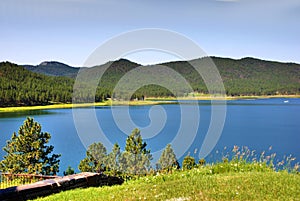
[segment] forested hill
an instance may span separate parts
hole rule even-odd
[[[55,103],[68,103],[72,101],[74,79],[76,76],[79,68],[74,68],[58,62],[45,62],[36,67],[32,66],[22,66],[8,62],[0,62],[0,107],[31,105],[43,105]],[[96,92],[94,100],[98,102],[111,97],[114,85],[123,74],[140,65],[126,60],[122,59],[117,61],[111,62],[100,66],[96,66],[88,69],[84,67],[84,70],[92,71],[105,67],[109,67],[106,72],[104,78],[101,82],[101,85]],[[85,98],[87,94],[82,94],[82,99],[76,101],[85,102],[91,98]],[[86,93],[89,94],[88,87],[89,89],[89,83],[83,83],[83,85],[87,89]]]
[[[33,105],[41,105],[48,104],[51,102],[70,102],[71,100],[74,80],[70,78],[62,77],[58,77],[48,76],[32,72],[27,70],[23,67],[18,65],[7,62],[2,62],[0,65],[0,106]]]
[[[263,95],[286,94],[300,94],[300,65],[293,63],[285,63],[270,61],[266,61],[253,58],[243,58],[238,60],[227,58],[212,57],[212,59],[219,71],[224,83],[227,95],[233,96],[242,95]],[[162,64],[174,69],[186,77],[192,85],[194,90],[200,92],[207,93],[205,86],[201,80],[199,85],[199,79],[196,72],[187,61],[178,61],[176,62],[171,62]],[[189,61],[193,63],[200,65],[206,58]]]
[[[48,104],[54,102],[71,102],[74,80],[79,69],[57,62],[44,62],[37,66],[21,66],[7,62],[2,62],[0,65],[0,106],[31,105],[35,105]],[[237,60],[227,58],[211,57],[218,69],[224,82],[227,95],[233,96],[242,95],[264,95],[287,94],[300,94],[300,64],[267,61],[251,58],[245,58]],[[95,100],[99,101],[113,96],[113,89],[121,77],[128,72],[141,65],[124,59],[112,62],[90,68],[83,69],[92,73],[104,67],[109,67],[102,78],[96,93]],[[190,64],[191,63],[202,65],[207,58],[203,58],[190,61],[191,62],[182,61],[170,62],[161,64],[169,67],[175,70],[187,80],[195,91],[202,93],[207,93],[207,90],[201,77]],[[131,98],[146,96],[181,96],[190,91],[173,94],[168,90],[162,87],[151,85],[139,89]],[[180,88],[180,83],[174,83],[174,87]],[[142,68],[149,68],[152,66],[146,66]],[[169,75],[163,75],[167,79]],[[82,102],[86,101],[83,97]],[[136,79],[142,79],[137,77]]]
[[[61,76],[72,77],[75,78],[80,68],[76,67],[72,67],[68,65],[59,62],[51,61],[46,61],[36,66],[30,65],[23,65],[24,68],[33,72],[39,73],[52,76]]]

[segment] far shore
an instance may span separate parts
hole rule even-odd
[[[249,99],[260,99],[279,98],[300,98],[300,95],[271,95],[253,96],[219,96],[201,95],[199,95],[197,96],[176,97],[149,97],[145,100],[157,101],[161,101],[184,100],[232,100]]]
[[[40,110],[57,109],[80,108],[88,107],[103,106],[109,106],[113,105],[118,106],[127,105],[134,106],[151,105],[166,104],[175,103],[172,101],[181,100],[228,100],[251,99],[255,99],[278,98],[300,98],[300,95],[281,95],[259,96],[216,96],[202,95],[200,96],[177,97],[149,97],[144,100],[123,101],[115,100],[113,101],[109,100],[104,102],[90,103],[82,103],[78,104],[68,103],[57,103],[49,105],[37,106],[27,106],[5,107],[0,107],[0,113],[13,112],[17,112],[33,110]]]

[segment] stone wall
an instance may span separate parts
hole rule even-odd
[[[123,180],[117,177],[108,176],[103,174],[93,173],[83,172],[85,173],[76,174],[57,178],[53,179],[49,179],[26,185],[23,185],[0,190],[0,201],[24,201],[30,199],[34,199],[38,197],[41,197],[67,190],[71,189],[80,188],[92,187],[103,186],[108,185],[109,186],[117,184],[122,184]]]

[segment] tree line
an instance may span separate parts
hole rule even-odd
[[[144,175],[154,171],[165,171],[169,172],[180,168],[180,165],[177,159],[171,144],[167,145],[156,164],[156,167],[151,167],[152,155],[150,149],[147,148],[147,143],[143,141],[141,134],[139,129],[134,129],[131,134],[127,137],[124,151],[121,151],[120,146],[116,143],[113,147],[111,152],[107,153],[106,147],[100,142],[95,142],[88,147],[85,158],[81,160],[78,167],[81,172],[90,172],[105,173],[111,175],[125,177],[127,178],[136,175]],[[51,134],[46,132],[42,132],[42,126],[32,118],[28,117],[18,131],[18,133],[13,132],[11,139],[7,141],[5,147],[2,149],[7,153],[0,162],[0,171],[13,174],[22,173],[48,175],[55,175],[59,172],[60,154],[53,154],[54,146],[48,144],[51,138]],[[195,159],[190,156],[186,156],[183,161],[183,169],[191,169],[196,166]],[[73,174],[75,170],[69,167],[64,171],[64,175]],[[204,158],[199,161],[200,165],[205,163]]]

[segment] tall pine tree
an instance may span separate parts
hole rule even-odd
[[[175,168],[175,169],[179,169],[180,167],[175,154],[170,144],[169,143],[163,151],[159,159],[157,164],[158,168],[163,170],[170,171]]]
[[[152,159],[152,155],[150,154],[150,150],[145,149],[147,145],[145,141],[144,143],[140,132],[140,130],[136,128],[132,132],[128,137],[126,141],[125,150],[122,154],[120,158],[120,162],[121,170],[131,174],[144,174],[149,170],[150,166],[150,162]]]
[[[108,154],[106,163],[107,165],[107,170],[109,174],[114,175],[114,176],[118,174],[120,170],[119,163],[119,158],[121,154],[120,147],[116,142],[113,147],[111,153]]]
[[[94,143],[89,146],[87,151],[86,152],[86,157],[82,160],[80,162],[78,169],[83,172],[103,172],[106,170],[107,152],[106,147],[100,142],[96,143]]]
[[[34,174],[51,175],[55,175],[59,170],[59,161],[60,154],[54,154],[50,155],[54,148],[52,145],[45,145],[50,142],[51,136],[48,132],[41,132],[42,129],[39,123],[35,122],[33,118],[28,117],[24,122],[24,124],[19,128],[18,135],[14,132],[11,138],[11,140],[7,141],[6,146],[2,149],[7,153],[4,157],[4,160],[0,161],[0,167],[1,171],[11,173],[25,173]]]

